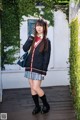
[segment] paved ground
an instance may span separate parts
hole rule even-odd
[[[47,96],[47,98],[50,104],[51,108],[50,112],[44,115],[43,115],[39,113],[39,114],[34,116],[30,113],[32,113],[33,106],[34,108],[34,104],[33,102],[30,94],[30,90],[29,88],[23,89],[11,89],[3,90],[3,101],[4,102],[0,103],[0,113],[7,113],[7,115],[8,119],[6,120],[76,120],[75,117],[75,113],[73,107],[72,98],[71,98],[69,86],[52,86],[54,87],[49,87],[43,88]],[[40,103],[42,106],[41,100]]]

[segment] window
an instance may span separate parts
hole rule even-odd
[[[28,36],[30,36],[34,31],[34,27],[37,20],[33,19],[29,19],[28,22]]]

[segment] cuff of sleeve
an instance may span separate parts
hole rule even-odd
[[[43,75],[46,75],[48,73],[45,71],[43,71]]]
[[[29,36],[29,40],[31,40],[32,41],[34,37],[33,36]]]

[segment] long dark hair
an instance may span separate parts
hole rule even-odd
[[[47,23],[41,19],[38,19],[35,25],[34,38],[31,50],[32,52],[34,45],[36,36],[37,36],[36,26],[38,25],[43,27],[43,36],[42,43],[39,50],[41,53],[44,49],[46,51],[48,48],[48,42],[46,37],[47,35]]]

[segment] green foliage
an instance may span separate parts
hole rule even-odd
[[[49,0],[42,0],[44,1],[40,0],[33,0],[35,1],[31,0],[26,1],[28,0],[26,0],[22,1],[24,0],[20,0],[19,6],[21,7],[19,7],[20,13],[20,17],[22,18],[23,15],[28,16],[30,15],[36,17],[36,16],[39,17],[40,13],[39,9],[37,7],[36,9],[36,5],[35,7],[36,3],[40,2],[46,7],[42,9],[44,11],[44,15],[42,15],[43,18],[49,20],[51,25],[53,25],[53,14],[51,10],[52,10],[53,6],[52,7],[52,2]],[[21,19],[21,20],[22,20],[23,19]]]
[[[8,64],[12,64],[14,61],[14,60],[18,59],[14,56],[19,50],[20,41],[19,37],[20,39],[19,34],[19,19],[18,12],[19,14],[18,9],[19,11],[18,5],[18,1],[16,0],[15,1],[13,0],[12,1],[6,0],[2,0],[3,7],[2,16],[2,22],[1,31],[2,35],[1,46],[1,55],[2,61],[1,59],[2,70],[4,67],[4,63],[6,64],[10,63]]]
[[[43,4],[46,7],[42,9],[44,13],[44,15],[42,15],[43,18],[49,21],[50,21],[50,25],[53,25],[54,24],[53,17],[53,10],[55,10],[55,6],[56,4],[58,5],[63,4],[68,5],[69,1],[67,0],[54,0],[54,1],[52,0],[0,0],[1,2],[2,1],[2,3],[0,2],[0,7],[2,11],[1,14],[2,12],[2,24],[1,28],[2,30],[1,34],[2,32],[2,36],[1,53],[1,65],[3,70],[4,68],[4,64],[13,64],[16,59],[15,54],[19,52],[20,44],[20,39],[19,35],[20,29],[19,27],[22,20],[22,16],[24,15],[27,16],[31,16],[29,15],[36,17],[36,14],[38,18],[40,14],[40,12],[38,8],[36,8],[35,4],[39,2]],[[57,9],[61,9],[63,7],[59,5]],[[66,8],[65,6],[64,10]]]
[[[29,1],[25,0],[20,0],[19,4],[20,8],[19,6],[20,10],[20,16],[22,19],[22,15],[29,16],[30,15],[35,16],[35,12],[38,17],[40,13],[39,9],[35,7],[35,4],[38,3],[42,3],[42,6],[43,4],[45,8],[42,9],[44,13],[44,15],[42,15],[43,18],[50,21],[50,25],[53,25],[54,22],[53,17],[53,11],[55,10],[56,6],[54,5],[58,5],[58,9],[61,9],[63,7],[59,5],[63,5],[67,6],[67,10],[65,6],[64,8],[67,13],[68,6],[69,4],[69,0],[27,0]]]
[[[79,25],[78,22],[78,18],[77,18],[73,20],[70,25],[71,30],[71,34],[70,49],[70,55],[69,56],[70,68],[69,72],[70,76],[70,82],[71,92],[74,99],[74,106],[76,111],[77,119],[78,120],[80,120],[80,47],[79,43],[80,45],[79,41],[80,43],[78,36]]]
[[[0,10],[2,10],[2,0],[0,0]]]

